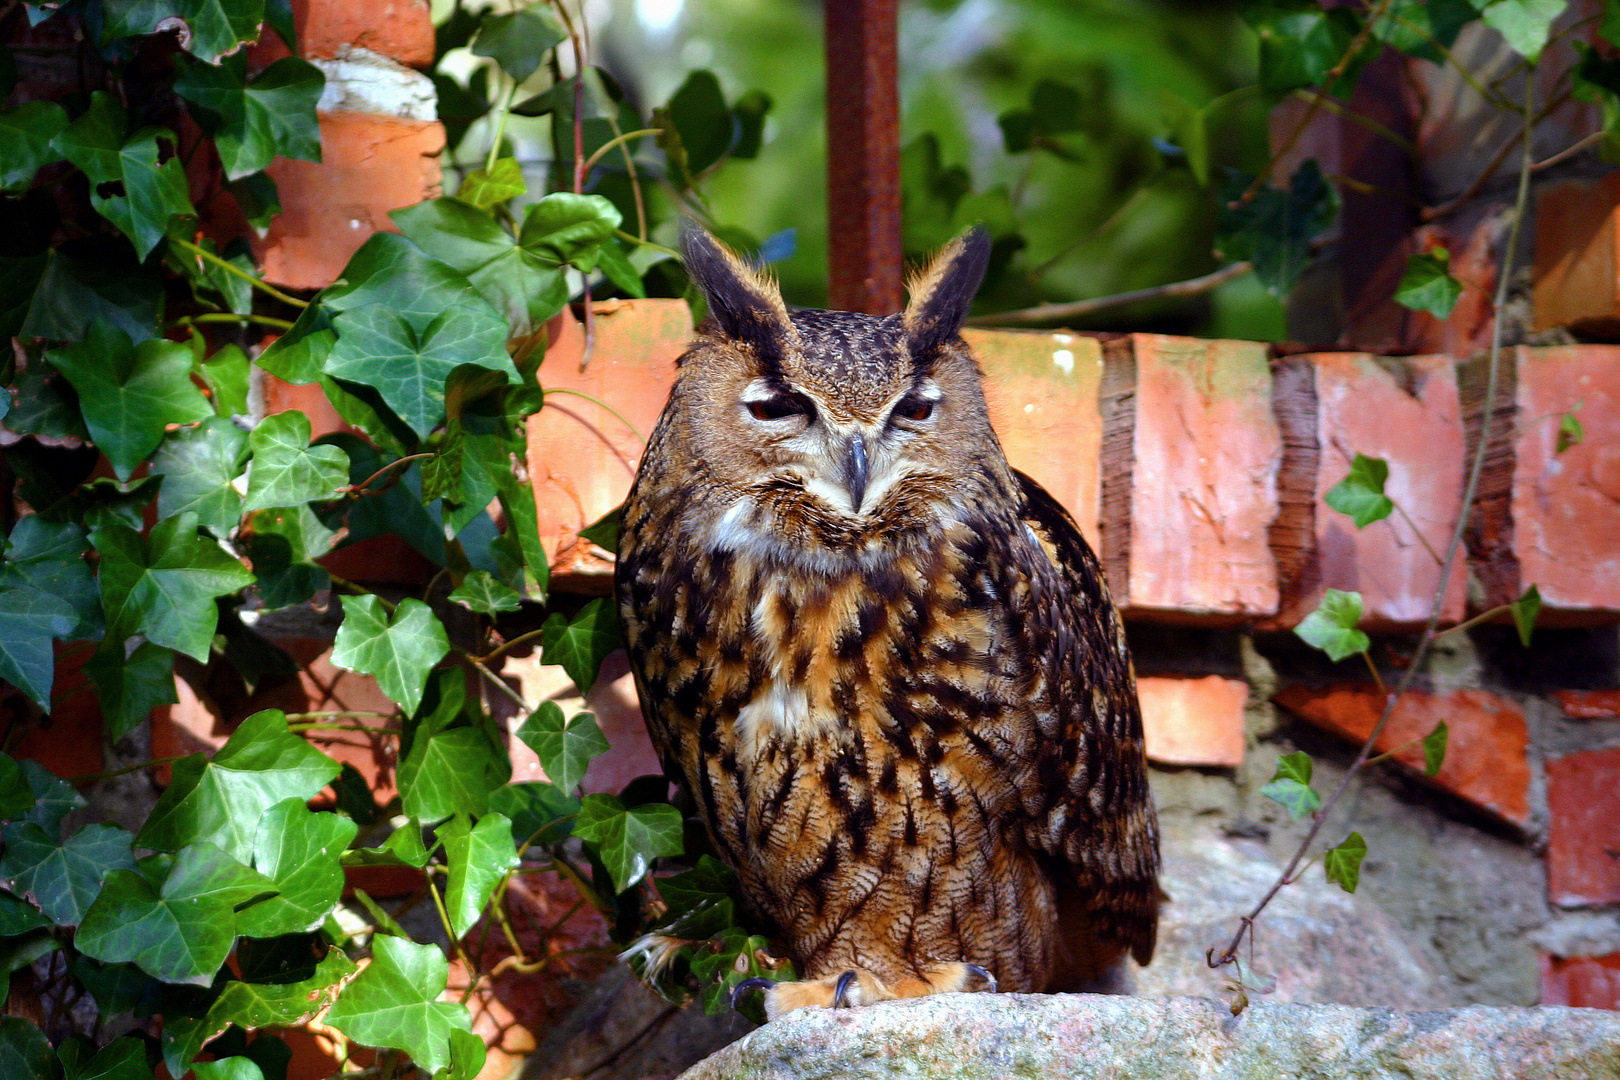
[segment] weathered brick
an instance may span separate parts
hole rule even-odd
[[[1620,267],[1617,263],[1617,233],[1620,229],[1620,173],[1610,173],[1597,180],[1572,180],[1545,186],[1537,191],[1533,300],[1534,329],[1568,326],[1603,335],[1620,328]]]
[[[1276,564],[1268,546],[1268,528],[1278,513],[1277,476],[1282,454],[1279,428],[1270,411],[1271,379],[1263,344],[1139,334],[1132,336],[1135,369],[1134,447],[1126,581],[1110,581],[1133,614],[1211,621],[1234,621],[1276,612],[1279,600]],[[1120,464],[1104,458],[1104,473]]]
[[[1454,529],[1462,495],[1463,437],[1455,371],[1448,357],[1432,356],[1391,359],[1356,353],[1315,354],[1308,358],[1315,368],[1320,455],[1316,481],[1316,540],[1323,587],[1361,592],[1367,625],[1378,629],[1419,625],[1428,620],[1440,578],[1440,562]],[[1346,475],[1357,453],[1386,460],[1390,469],[1385,491],[1400,510],[1360,530],[1348,516],[1327,507],[1325,497]],[[1453,623],[1465,617],[1466,561],[1457,559],[1448,587],[1443,618]]]
[[[1148,759],[1161,764],[1235,767],[1242,764],[1245,746],[1244,729],[1244,709],[1248,694],[1247,682],[1213,676],[1198,678],[1142,677],[1137,680]]]
[[[1542,954],[1540,958],[1541,978],[1541,1004],[1613,1010],[1620,1010],[1620,952],[1603,956],[1565,958]]]
[[[592,355],[585,360],[583,330],[567,310],[548,329],[552,343],[538,377],[549,394],[544,408],[528,419],[528,466],[539,513],[539,531],[552,561],[552,575],[576,588],[604,592],[612,573],[612,560],[597,548],[578,540],[577,533],[623,502],[638,468],[645,443],[665,405],[675,374],[675,362],[693,337],[689,308],[682,300],[635,300],[598,303],[595,309],[595,336]]]
[[[438,156],[445,143],[444,129],[438,122],[345,112],[320,113],[323,161],[315,163],[278,158],[266,169],[277,183],[283,210],[255,246],[265,280],[288,288],[317,289],[334,281],[356,249],[376,231],[396,231],[387,212],[437,196],[441,177]]]
[[[986,373],[985,389],[991,420],[1010,464],[1038,482],[1069,510],[1092,548],[1100,550],[1099,515],[1101,426],[1098,396],[1103,367],[1102,350],[1097,339],[1066,333],[968,330],[963,335]]]
[[[1517,401],[1521,423],[1514,442],[1515,464],[1512,495],[1513,541],[1522,585],[1536,584],[1550,613],[1620,613],[1620,451],[1620,346],[1574,346],[1518,349]],[[1575,407],[1585,438],[1559,455],[1556,449],[1560,415]]]
[[[1529,740],[1524,712],[1516,702],[1481,690],[1460,690],[1444,693],[1408,691],[1399,702],[1375,747],[1380,754],[1424,738],[1442,721],[1448,726],[1448,745],[1442,769],[1430,782],[1521,828],[1530,822],[1530,769],[1526,754]],[[1277,703],[1308,720],[1359,744],[1371,733],[1384,707],[1385,696],[1371,683],[1353,683],[1321,689],[1287,686],[1273,697]],[[1414,745],[1394,755],[1399,762],[1421,772],[1424,762],[1423,747]]]
[[[1563,907],[1620,903],[1620,817],[1620,749],[1581,751],[1548,761],[1546,767],[1549,822],[1547,860],[1549,894],[1552,902]]]
[[[1552,696],[1560,703],[1566,716],[1576,719],[1620,719],[1620,690],[1566,690],[1554,692]]]
[[[356,46],[411,67],[426,68],[432,65],[435,51],[434,30],[428,0],[291,0],[301,55],[308,59],[334,59]],[[290,54],[278,35],[266,27],[251,49],[250,62],[257,69]]]

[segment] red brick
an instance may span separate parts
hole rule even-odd
[[[1523,710],[1513,701],[1479,690],[1461,690],[1438,694],[1410,690],[1399,702],[1375,748],[1381,753],[1424,738],[1443,720],[1448,726],[1448,746],[1441,772],[1431,782],[1515,825],[1525,827],[1530,819],[1529,794],[1528,731]],[[1320,690],[1299,686],[1286,687],[1273,698],[1278,704],[1316,724],[1358,743],[1369,736],[1384,706],[1384,695],[1371,683],[1342,684]],[[1413,745],[1397,754],[1395,759],[1419,772],[1423,769],[1423,749]]]
[[[68,645],[57,641],[54,645],[55,675],[51,698],[52,710],[25,729],[7,751],[13,758],[33,760],[63,778],[99,773],[103,768],[103,727],[101,709],[88,678],[82,673],[81,664],[91,656],[91,647],[84,645]],[[21,722],[13,718],[14,726]]]
[[[1274,613],[1279,601],[1276,564],[1268,546],[1268,527],[1278,513],[1277,476],[1282,454],[1280,432],[1270,410],[1271,381],[1264,344],[1133,334],[1136,367],[1133,489],[1130,502],[1129,571],[1122,598],[1136,613],[1243,618]]]
[[[538,375],[546,391],[569,391],[548,397],[544,408],[528,419],[528,467],[537,502],[540,534],[553,561],[552,576],[566,587],[605,591],[612,575],[612,561],[606,554],[577,539],[577,533],[623,502],[639,464],[644,445],[664,407],[675,376],[675,362],[694,335],[688,306],[682,300],[634,300],[597,303],[593,352],[588,361],[583,358],[583,331],[568,311],[550,327],[552,344]],[[623,416],[623,421],[602,407],[604,403]]]
[[[1541,978],[1541,1004],[1614,1010],[1620,1010],[1620,952],[1604,956],[1563,958],[1542,954],[1540,958]]]
[[[1575,613],[1620,612],[1620,459],[1620,346],[1572,346],[1519,349],[1517,402],[1520,420],[1514,445],[1516,459],[1512,491],[1513,543],[1523,585],[1537,584],[1547,610]],[[1584,441],[1560,454],[1555,451],[1560,415],[1580,405],[1576,414],[1584,430]]]
[[[1571,180],[1546,186],[1537,191],[1533,300],[1534,329],[1569,326],[1603,335],[1620,327],[1620,267],[1617,263],[1617,232],[1620,228],[1620,173],[1610,173],[1597,180]]]
[[[419,121],[352,113],[321,113],[322,163],[314,163],[278,158],[266,169],[277,183],[284,212],[274,219],[265,238],[254,242],[265,280],[288,288],[318,289],[334,281],[356,249],[376,231],[396,231],[387,213],[439,195],[440,175],[438,156],[445,143],[444,127],[436,121]]]
[[[262,379],[264,414],[268,416],[288,411],[302,412],[311,422],[311,439],[338,432],[358,432],[355,428],[345,422],[333,406],[319,383],[290,384],[264,372]]]
[[[1444,555],[1462,498],[1463,436],[1455,370],[1450,360],[1438,355],[1391,361],[1354,352],[1309,356],[1316,373],[1320,465],[1317,471],[1316,539],[1323,587],[1362,592],[1367,626],[1385,629],[1423,624],[1429,617],[1441,574],[1436,553]],[[1390,471],[1385,491],[1410,521],[1397,512],[1360,530],[1350,518],[1325,505],[1325,495],[1346,476],[1357,453],[1386,460]],[[1457,559],[1447,592],[1444,619],[1454,623],[1464,617],[1466,598],[1466,561]]]
[[[1160,764],[1236,767],[1242,764],[1245,746],[1244,729],[1244,709],[1248,694],[1247,682],[1213,676],[1198,678],[1141,677],[1138,681],[1147,757]]]
[[[1552,696],[1560,703],[1566,716],[1575,719],[1611,719],[1620,718],[1620,690],[1605,690],[1587,691],[1568,690],[1554,692]]]
[[[1098,528],[1100,485],[1101,414],[1097,403],[1103,363],[1101,346],[1096,339],[1065,333],[968,330],[963,334],[986,374],[985,392],[992,422],[1009,462],[1042,485],[1068,509],[1094,550],[1101,549]]]
[[[434,33],[429,4],[426,0],[292,0],[294,20],[302,56],[312,59],[331,59],[341,56],[348,47],[360,47],[410,66],[421,68],[432,66],[435,50]],[[252,63],[259,68],[289,54],[279,36],[267,30],[252,50]]]
[[[1549,895],[1554,904],[1572,906],[1620,903],[1620,749],[1582,751],[1546,762],[1549,821],[1547,859]]]

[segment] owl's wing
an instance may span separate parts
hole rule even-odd
[[[1121,622],[1095,556],[1064,507],[1031,478],[1014,471],[1024,500],[1021,516],[1058,574],[1033,574],[1025,633],[1046,682],[1041,698],[1052,713],[1042,726],[1051,734],[1034,762],[1036,797],[1028,825],[1032,847],[1043,854],[1066,902],[1078,905],[1095,937],[1128,948],[1140,964],[1152,959],[1157,925],[1159,860],[1157,826],[1147,784],[1142,727],[1133,672]]]

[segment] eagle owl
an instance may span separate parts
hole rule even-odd
[[[624,509],[615,586],[635,678],[652,738],[670,774],[695,800],[717,852],[737,871],[748,915],[787,952],[804,981],[766,987],[766,1013],[964,990],[1048,991],[1096,986],[1129,954],[1146,964],[1154,948],[1157,914],[1157,826],[1146,779],[1140,715],[1125,637],[1095,557],[1058,501],[1007,463],[987,414],[980,369],[959,331],[988,262],[989,239],[981,228],[956,239],[910,284],[907,310],[888,316],[786,308],[775,285],[695,227],[684,238],[686,264],[712,315],[687,352]]]

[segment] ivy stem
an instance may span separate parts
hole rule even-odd
[[[488,668],[482,660],[469,655],[467,659],[491,683],[499,689],[524,711],[525,715],[532,710],[526,701],[506,683]]]
[[[396,714],[353,710],[338,711],[295,713],[285,714],[290,726],[294,724],[345,718],[362,719],[377,719],[390,720]],[[382,729],[368,729],[373,731]]]
[[[1504,604],[1490,609],[1454,626],[1438,632],[1433,636],[1436,641],[1447,636],[1467,631],[1480,624],[1491,620],[1503,614],[1511,612],[1512,604]]]
[[[308,308],[309,303],[285,293],[264,281],[194,243],[179,237],[171,237],[171,242],[226,271],[248,282],[254,287],[282,302],[300,309]]]
[[[388,470],[400,464],[435,457],[432,452],[408,455],[385,464],[360,484],[351,486],[348,492],[348,498],[357,498],[361,496],[372,482],[384,475]]]
[[[1412,530],[1422,546],[1430,555],[1437,565],[1442,564],[1443,560],[1413,520],[1399,504],[1391,500],[1391,504],[1395,510]]]
[[[169,327],[182,327],[190,325],[213,324],[230,324],[253,323],[284,331],[290,330],[294,325],[292,321],[254,314],[212,313],[205,313],[199,315],[186,317],[171,323]]]
[[[328,575],[334,585],[347,590],[353,595],[362,596],[367,595],[374,596],[391,615],[397,610],[397,604],[384,597],[328,571]]]
[[[93,783],[117,777],[149,768],[183,760],[184,755],[154,759],[118,769],[99,773],[83,774],[69,778],[67,782],[75,786],[83,784]]]
[[[663,129],[657,128],[645,128],[636,130],[618,135],[604,144],[586,159],[583,164],[583,173],[588,176],[592,168],[609,152],[635,138],[658,134]]]
[[[681,257],[678,251],[637,236],[617,227],[614,231],[616,236],[639,245],[651,248],[677,259]]]
[[[515,80],[507,91],[506,97],[496,122],[496,126],[485,162],[485,171],[486,175],[490,174],[498,160],[500,151],[504,138],[504,133],[513,100],[518,90]]]
[[[1422,744],[1428,736],[1423,736],[1397,746],[1388,751],[1368,759],[1365,763],[1367,767],[1384,762],[1407,750]]]
[[[477,662],[486,664],[518,646],[542,635],[544,628],[540,627],[509,640],[500,645],[490,652],[480,657],[471,658]]]
[[[1398,702],[1415,677],[1437,635],[1451,573],[1470,518],[1491,437],[1492,415],[1496,407],[1505,321],[1503,309],[1511,279],[1514,257],[1529,198],[1533,128],[1537,118],[1534,104],[1536,64],[1531,64],[1526,76],[1523,120],[1521,166],[1513,217],[1504,248],[1494,304],[1495,314],[1477,445],[1471,462],[1456,524],[1453,529],[1428,621],[1413,657],[1387,700],[1380,716],[1335,791],[1314,816],[1313,823],[1283,873],[1240,924],[1228,946],[1217,956],[1212,949],[1206,960],[1212,968],[1233,963],[1246,933],[1252,932],[1253,922],[1292,878],[1332,812],[1367,763]]]
[[[1362,650],[1360,654],[1364,660],[1376,684],[1381,695],[1387,696],[1388,691],[1380,674],[1370,654],[1367,650]]]
[[[425,874],[424,877],[436,909],[446,933],[465,969],[470,981],[476,977],[477,972],[456,934],[441,896],[431,874]]]
[[[645,446],[647,441],[635,425],[630,422],[622,413],[593,395],[575,389],[558,387],[544,390],[544,398],[548,398],[554,394],[560,394],[578,397],[596,405],[617,419]]]

